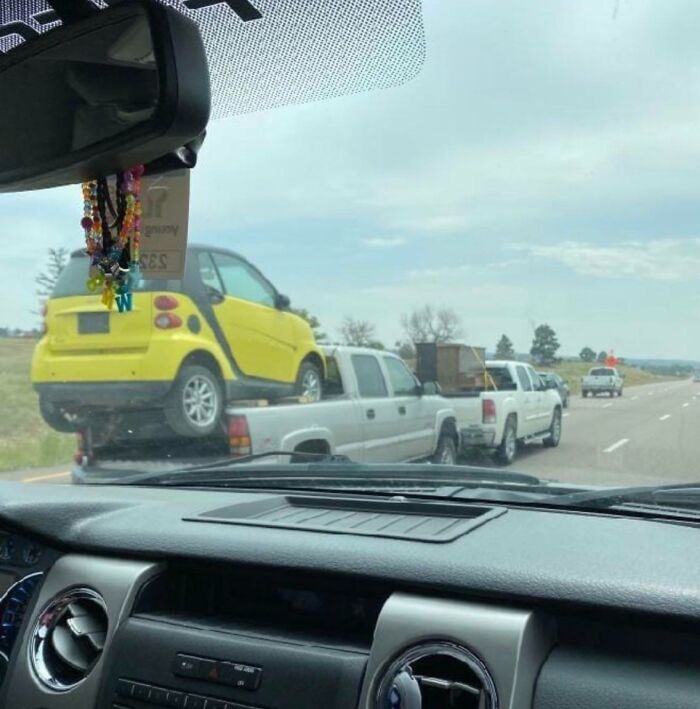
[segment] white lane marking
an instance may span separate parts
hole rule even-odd
[[[567,412],[563,414],[564,419],[565,418],[569,416],[570,414]]]
[[[669,414],[668,414],[661,416],[659,419],[659,421],[664,421],[670,418],[672,416]]]
[[[638,396],[634,396],[633,398],[632,396],[630,400],[633,401],[637,400],[638,398]]]
[[[629,439],[623,438],[618,441],[602,451],[605,453],[611,453],[621,447],[625,445],[629,442]]]
[[[612,406],[614,404],[610,403],[609,403],[602,405],[602,408],[608,408]]]
[[[687,402],[683,404],[682,407],[685,408],[689,406],[689,403]]]

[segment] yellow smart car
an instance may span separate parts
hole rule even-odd
[[[59,279],[45,310],[45,333],[34,351],[31,379],[39,395],[42,417],[56,430],[71,431],[94,414],[162,408],[168,424],[176,433],[191,437],[207,436],[217,430],[226,400],[279,397],[297,394],[315,400],[321,398],[325,369],[323,356],[306,321],[289,311],[290,302],[252,264],[238,254],[223,249],[195,246],[188,248],[184,278],[180,281],[143,280],[135,292],[132,312],[107,311],[98,296],[87,291],[88,258],[82,250],[74,252]]]

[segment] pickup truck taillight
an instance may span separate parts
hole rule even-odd
[[[492,424],[496,422],[496,404],[494,400],[490,399],[482,399],[482,422],[485,424]]]
[[[232,456],[241,456],[250,455],[252,451],[250,434],[247,420],[245,415],[233,415],[228,418],[228,426],[229,448]]]

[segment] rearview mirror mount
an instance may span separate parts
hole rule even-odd
[[[211,103],[208,67],[203,43],[197,25],[176,10],[152,0],[128,0],[47,32],[0,56],[0,93],[5,99],[0,110],[0,192],[31,190],[81,182],[121,172],[136,165],[153,163],[179,151],[203,134],[209,118]],[[189,153],[184,163],[193,163]]]

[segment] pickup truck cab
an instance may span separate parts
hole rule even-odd
[[[624,379],[615,368],[607,367],[594,367],[589,371],[588,375],[582,378],[582,396],[585,398],[592,394],[594,396],[600,393],[608,393],[611,397],[616,396],[623,396],[623,391]]]
[[[423,387],[400,357],[387,352],[355,347],[335,346],[324,348],[327,372],[323,400],[312,404],[282,403],[271,406],[232,406],[227,409],[232,453],[241,455],[280,451],[303,453],[323,453],[347,455],[352,461],[372,463],[394,463],[428,459],[437,462],[452,464],[456,462],[459,445],[455,412],[450,402],[437,394],[437,390]],[[278,462],[290,462],[287,456]]]
[[[465,452],[475,448],[482,448],[492,451],[499,462],[508,465],[516,458],[520,443],[542,442],[547,448],[559,446],[562,428],[562,401],[557,390],[547,388],[535,370],[528,364],[510,361],[487,361],[484,374],[484,387],[446,395],[456,413],[462,448]]]

